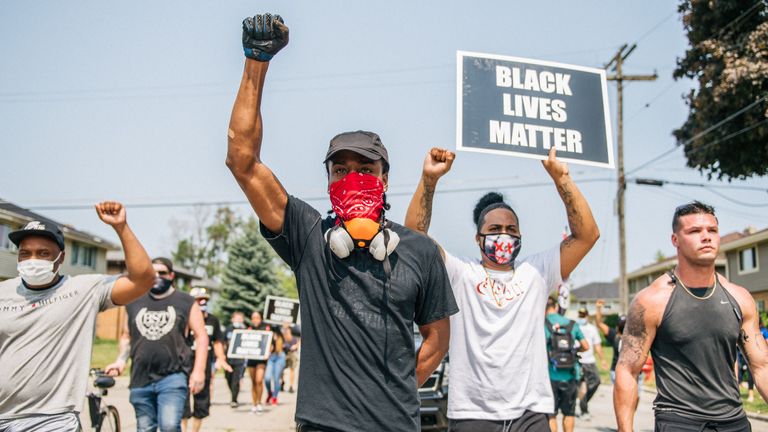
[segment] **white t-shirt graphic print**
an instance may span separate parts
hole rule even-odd
[[[546,300],[549,293],[561,282],[560,269],[560,254],[559,247],[515,261],[515,271],[506,272],[486,271],[478,260],[459,259],[446,252],[445,264],[460,312],[451,317],[450,361],[451,365],[448,405],[448,417],[454,419],[506,420],[519,418],[526,410],[551,414],[554,404],[549,377],[544,326]]]

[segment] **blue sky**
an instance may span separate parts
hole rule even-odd
[[[455,147],[456,50],[467,50],[597,67],[606,63],[623,43],[639,43],[625,65],[626,73],[659,73],[658,81],[628,84],[625,93],[625,157],[628,170],[673,147],[672,130],[682,124],[688,110],[680,97],[695,84],[670,78],[676,61],[687,45],[675,2],[523,2],[517,1],[469,2],[230,1],[224,2],[176,1],[154,2],[0,2],[0,128],[3,168],[0,172],[0,197],[26,207],[86,204],[109,198],[134,203],[243,200],[242,193],[224,165],[227,123],[243,68],[240,23],[245,16],[263,12],[281,13],[291,31],[291,44],[272,61],[262,106],[265,130],[263,158],[291,193],[300,197],[323,197],[327,188],[322,162],[330,138],[342,130],[366,129],[378,132],[390,153],[391,220],[402,221],[411,192],[419,178],[423,156],[431,146]],[[438,189],[477,189],[437,195],[431,233],[445,248],[459,255],[478,256],[470,211],[485,190],[501,190],[518,211],[524,238],[523,255],[556,246],[567,220],[553,185],[525,186],[550,180],[537,160],[462,152]],[[659,188],[630,184],[627,193],[628,270],[653,261],[656,250],[674,253],[669,240],[671,215],[676,205],[694,198],[716,205],[723,232],[765,226],[768,208],[738,205],[703,189],[668,186]],[[571,165],[571,172],[592,206],[603,236],[573,277],[576,285],[618,276],[618,234],[614,211],[615,171]],[[191,208],[129,208],[129,220],[152,255],[167,254],[172,247],[171,221],[191,218]],[[686,167],[680,150],[630,176],[705,183],[707,178]],[[101,224],[92,210],[44,210],[46,215],[116,241],[109,228]],[[766,192],[721,190],[733,199],[766,205]],[[616,85],[609,83],[613,128],[615,133]],[[734,183],[768,188],[765,178]],[[323,212],[330,207],[324,199],[310,202]],[[236,206],[243,215],[251,213],[248,206]]]

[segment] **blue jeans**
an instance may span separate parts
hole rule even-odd
[[[150,384],[144,387],[131,389],[129,399],[135,410],[138,432],[155,432],[158,428],[162,432],[181,432],[181,421],[183,412],[188,396],[188,379],[185,373],[176,373],[165,377],[159,381]]]
[[[281,375],[285,367],[286,362],[285,353],[281,352],[278,354],[271,354],[266,365],[265,378],[265,384],[268,391],[270,392],[271,396],[276,398],[280,390]]]

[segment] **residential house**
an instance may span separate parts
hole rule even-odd
[[[99,273],[106,274],[107,268],[106,251],[117,246],[102,238],[68,225],[57,222],[45,216],[0,199],[0,280],[4,280],[17,277],[17,251],[15,246],[8,238],[9,233],[22,227],[31,221],[36,220],[46,223],[60,226],[65,238],[65,259],[61,268],[61,273],[71,275]]]
[[[627,274],[630,302],[635,294],[652,283],[656,279],[676,266],[678,262],[676,255],[663,258],[654,263],[642,267]],[[715,266],[717,272],[728,277],[729,270],[725,253],[723,249],[744,237],[745,233],[736,232],[721,236],[721,248],[720,253],[716,259]]]
[[[739,239],[725,244],[721,244],[721,250],[726,256],[728,272],[727,276],[730,281],[749,290],[755,300],[759,312],[766,312],[766,302],[768,302],[768,229],[757,231],[753,228],[747,228]]]
[[[603,313],[607,315],[616,314],[623,314],[619,292],[618,283],[614,281],[612,282],[593,282],[574,289],[571,293],[571,306],[568,313],[573,312],[575,317],[575,311],[583,307],[587,309],[590,315],[594,315],[595,311],[595,303],[599,298],[605,301]]]

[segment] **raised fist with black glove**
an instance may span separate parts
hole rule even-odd
[[[273,56],[289,43],[289,30],[279,15],[264,14],[246,18],[243,22],[243,34],[242,39],[245,56],[252,59],[263,62],[270,61]]]

